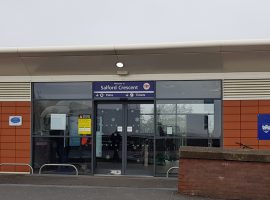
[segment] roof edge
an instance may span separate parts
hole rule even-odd
[[[176,49],[180,48],[209,47],[215,47],[238,46],[245,46],[266,45],[270,45],[270,39],[252,39],[250,40],[234,40],[200,41],[185,42],[165,43],[152,43],[130,44],[108,45],[81,46],[51,46],[29,47],[0,47],[0,53],[38,53],[61,52],[85,52],[98,51],[96,52],[103,51],[114,51],[127,50],[131,50],[162,49]]]

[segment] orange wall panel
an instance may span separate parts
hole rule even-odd
[[[26,129],[16,129],[16,136],[30,136],[30,129],[28,128],[24,128]]]
[[[241,122],[241,130],[257,130],[257,122]]]
[[[240,117],[241,119],[240,115],[224,115],[223,120],[225,122],[240,122]]]
[[[270,146],[270,140],[259,140],[259,145],[266,146]]]
[[[262,114],[270,114],[270,106],[259,106],[259,113]]]
[[[241,107],[241,114],[258,114],[258,110],[259,112],[258,107],[255,107],[251,106],[253,107]]]
[[[246,101],[241,101],[241,108],[242,106],[246,107],[249,106],[247,107],[252,106],[258,106],[259,102],[258,100],[244,100]]]
[[[255,130],[241,130],[241,137],[247,137],[245,138],[250,137],[257,138],[257,129]]]
[[[237,141],[239,139],[242,144],[251,147],[255,149],[270,149],[270,141],[259,141],[257,137],[257,131],[258,127],[257,126],[258,114],[263,114],[270,113],[270,100],[243,100],[235,101],[227,100],[223,102],[223,122],[224,148],[237,147],[237,145],[234,145],[233,142],[234,136]],[[238,111],[240,114],[240,121],[237,115]],[[237,111],[233,111],[234,108]],[[239,145],[238,148],[242,148]],[[241,126],[238,128],[239,124]]]
[[[2,143],[1,141],[1,144],[0,149],[3,150],[15,150],[15,143],[14,142],[8,143]]]
[[[15,107],[2,107],[2,114],[11,114],[15,113]]]
[[[224,130],[235,130],[240,129],[241,125],[240,127],[240,122],[224,122],[223,124]]]
[[[240,116],[242,122],[256,122],[257,124],[257,118],[258,120],[257,114],[244,114]]]
[[[270,106],[270,100],[259,100],[259,106]]]
[[[240,106],[240,102],[242,101],[239,100],[232,100],[228,101],[224,101],[223,104],[224,107],[228,107],[232,106],[235,107],[239,107]]]
[[[8,136],[15,136],[16,130],[15,128],[10,129],[2,128],[1,131],[1,135],[0,133],[1,137]]]
[[[240,114],[240,107],[224,107],[227,109],[224,109],[224,112],[223,110],[224,114],[225,115]]]
[[[240,138],[240,132],[241,134],[240,130],[224,130],[223,132],[223,136],[224,138],[231,137],[235,137]]]
[[[242,143],[246,145],[259,145],[259,142],[257,138],[247,138],[241,137],[241,143]]]
[[[224,138],[223,140],[224,146],[237,146],[238,144],[239,142],[240,144],[240,138]]]
[[[30,163],[30,150],[31,134],[30,130],[31,124],[31,102],[0,102],[0,162],[5,163]],[[23,123],[20,127],[9,126],[8,122],[11,115],[17,115],[22,116]],[[29,171],[28,167],[17,167],[5,166],[0,168],[0,171]]]

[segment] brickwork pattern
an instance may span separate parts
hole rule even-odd
[[[0,102],[0,163],[30,163],[30,146],[31,136],[30,132],[31,120],[31,102]],[[0,171],[10,171],[8,172],[18,171],[20,172],[29,171],[29,167],[19,166],[16,167],[12,166],[0,166]],[[9,116],[13,115],[17,115],[22,116],[23,120],[22,126],[9,126]]]
[[[270,200],[270,191],[269,187],[270,183],[270,163],[241,162],[235,161],[212,160],[194,159],[180,159],[179,179],[178,190],[181,193],[188,195],[194,195],[214,198],[223,199],[238,199],[249,200],[253,199],[260,200]]]
[[[255,149],[270,149],[270,141],[259,141],[257,138],[257,116],[260,112],[260,114],[270,114],[270,100],[227,100],[223,102],[223,114],[224,112],[223,119],[223,140],[225,148],[240,148],[240,143],[246,145]]]

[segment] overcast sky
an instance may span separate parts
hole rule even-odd
[[[149,43],[185,42],[198,41],[221,40],[270,39],[270,0],[0,0],[0,47],[75,46],[109,45]]]

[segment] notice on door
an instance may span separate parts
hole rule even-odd
[[[50,129],[53,130],[66,130],[66,114],[51,114],[51,118]]]
[[[83,115],[79,115],[78,120],[78,134],[81,135],[91,135],[91,126],[92,120],[91,122],[91,117],[90,115],[86,115],[82,114]]]

